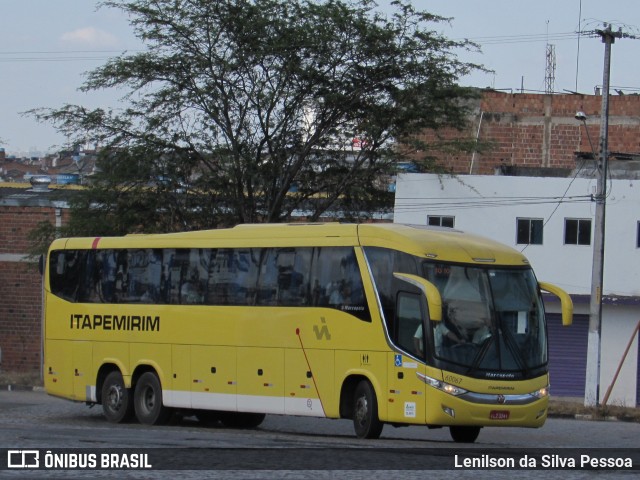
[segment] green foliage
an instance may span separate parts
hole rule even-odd
[[[94,143],[102,146],[101,170],[87,192],[74,200],[71,231],[97,234],[183,230],[249,222],[287,222],[295,212],[305,212],[312,221],[333,211],[348,219],[363,219],[379,208],[390,208],[393,200],[384,181],[403,154],[394,149],[395,139],[408,138],[425,128],[464,127],[467,101],[474,93],[457,85],[458,78],[479,66],[458,61],[455,50],[474,47],[471,43],[450,41],[429,27],[447,19],[414,9],[408,1],[393,1],[393,13],[384,17],[371,0],[217,0],[109,0],[104,5],[126,11],[137,35],[148,45],[145,52],[120,55],[89,73],[83,91],[113,88],[126,90],[124,109],[109,111],[70,105],[33,112],[40,120],[52,122],[75,143]],[[361,148],[352,148],[353,138],[361,140]]]
[[[30,246],[28,252],[27,258],[33,261],[37,260],[42,255],[46,254],[47,251],[50,244],[56,237],[59,234],[54,225],[47,221],[43,221],[38,223],[36,227],[28,233],[27,238]]]

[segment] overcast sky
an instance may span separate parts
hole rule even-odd
[[[544,91],[547,43],[556,45],[555,91],[567,90],[593,94],[595,86],[602,85],[604,46],[598,37],[576,36],[580,24],[582,31],[601,29],[606,21],[639,39],[627,38],[617,40],[612,49],[611,85],[628,93],[640,92],[640,2],[635,0],[537,0],[414,0],[415,6],[452,19],[450,26],[444,24],[433,27],[453,40],[467,38],[481,45],[482,53],[474,54],[460,53],[461,59],[483,64],[495,73],[477,73],[460,81],[465,85],[513,90]],[[4,147],[7,154],[30,155],[54,150],[66,141],[49,125],[38,124],[32,117],[24,117],[20,112],[39,107],[60,107],[66,103],[79,104],[91,107],[114,106],[119,92],[80,93],[76,90],[83,82],[83,73],[104,63],[107,58],[126,50],[133,51],[143,48],[120,11],[103,8],[96,10],[97,1],[89,0],[0,0],[0,17],[2,21],[0,55],[0,106],[0,147]],[[391,0],[379,0],[382,9]]]

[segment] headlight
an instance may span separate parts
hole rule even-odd
[[[458,396],[467,393],[467,390],[461,388],[419,373],[417,373],[418,376],[423,382],[432,387],[454,396]]]
[[[549,396],[549,386],[545,386],[547,387],[540,388],[540,389],[530,393],[530,395],[539,399]]]

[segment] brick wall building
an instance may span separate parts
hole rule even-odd
[[[39,372],[41,367],[41,350],[42,282],[37,263],[26,259],[29,248],[28,234],[43,220],[55,225],[67,220],[66,204],[53,192],[42,193],[35,191],[27,184],[11,184],[5,183],[0,185],[0,369],[4,371],[25,372]]]
[[[488,146],[488,150],[471,154],[436,154],[441,163],[453,169],[454,173],[493,174],[497,168],[511,167],[533,167],[574,169],[578,154],[590,154],[592,150],[588,140],[590,135],[594,151],[599,152],[599,140],[602,100],[602,96],[577,94],[557,95],[527,94],[514,94],[492,91],[482,91],[481,98],[472,105],[473,114],[467,129],[461,132],[446,131],[438,133],[448,139],[455,138],[477,139]],[[609,152],[614,153],[640,154],[640,95],[614,95],[609,97]],[[583,123],[574,117],[579,110],[587,115],[588,136]],[[427,142],[435,140],[435,133],[427,131],[421,138]]]

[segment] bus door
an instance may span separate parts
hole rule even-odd
[[[397,349],[389,353],[388,364],[388,421],[402,423],[425,423],[425,383],[421,381],[419,375],[425,375],[425,368],[423,313],[424,296],[419,293],[411,293],[399,291],[396,296],[396,305],[395,320],[390,334]]]

